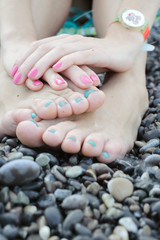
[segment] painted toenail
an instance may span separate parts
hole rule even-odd
[[[18,75],[17,73],[13,79],[13,81],[14,83],[18,83],[20,81],[21,77],[21,73],[19,71]]]
[[[96,143],[94,141],[90,140],[87,142],[92,145],[94,147],[96,147]]]
[[[57,68],[61,67],[62,63],[63,62],[57,62],[54,66],[53,64],[53,68],[57,69]]]
[[[93,82],[98,81],[99,81],[99,79],[96,75],[92,74],[91,76],[90,74],[90,77]]]
[[[78,103],[84,99],[80,97],[78,97],[78,98],[74,100]]]
[[[38,80],[34,80],[36,81],[33,81],[33,84],[36,86],[38,86],[42,84],[42,82]]]
[[[92,83],[91,78],[90,80],[87,76],[83,75],[81,78],[81,81],[85,84]]]
[[[38,127],[39,127],[39,126],[35,120],[31,119],[28,120],[31,121]]]
[[[52,102],[53,101],[48,101],[47,103],[46,101],[45,107],[48,107]]]
[[[108,159],[109,158],[109,154],[106,152],[102,152],[103,156]]]
[[[31,116],[33,120],[37,115],[36,113],[32,113]]]
[[[56,78],[55,83],[58,85],[65,84],[65,81],[64,80],[60,78]]]
[[[60,101],[58,105],[61,107],[62,107],[68,103],[64,101],[61,101],[61,103]]]
[[[37,68],[33,68],[28,74],[28,77],[35,77],[37,75],[38,69]]]
[[[14,65],[10,73],[10,76],[14,77],[13,76],[15,75],[18,70],[18,66],[16,65]]]
[[[91,94],[90,93],[99,91],[95,89],[87,89],[84,93],[85,98],[89,98],[87,97]]]
[[[53,129],[51,129],[49,130],[47,131],[53,133],[57,132]]]
[[[76,138],[74,136],[72,137],[68,137],[68,139],[70,139],[74,141],[75,142],[76,142]]]

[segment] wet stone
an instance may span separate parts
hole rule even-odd
[[[40,170],[40,168],[38,164],[32,161],[22,159],[24,160],[14,160],[7,163],[0,168],[0,182],[4,183],[2,184],[13,185],[21,185],[25,183],[29,182],[35,179],[39,176]]]
[[[9,161],[17,159],[21,159],[23,155],[23,153],[19,152],[12,152],[8,154],[7,157]]]
[[[64,199],[62,203],[62,207],[65,209],[71,210],[72,209],[84,209],[85,207],[86,205],[87,207],[88,201],[85,195],[74,194],[70,196],[69,196]]]
[[[55,227],[62,222],[62,216],[58,208],[56,207],[50,207],[46,208],[44,212],[47,223],[50,227]]]
[[[56,200],[54,194],[50,194],[52,193],[45,195],[46,196],[41,196],[37,202],[38,206],[41,208],[45,208],[51,206],[53,206],[55,204]]]
[[[26,157],[26,155],[30,156],[35,157],[37,156],[37,152],[35,150],[25,147],[21,147],[17,150],[22,153],[24,154],[22,155],[25,155]]]
[[[66,177],[71,178],[76,178],[80,176],[81,174],[82,176],[83,170],[81,166],[74,166],[69,168],[68,168],[66,172],[65,173]]]

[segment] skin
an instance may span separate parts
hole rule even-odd
[[[45,144],[54,148],[61,147],[63,151],[73,153],[81,151],[85,156],[95,156],[101,161],[108,163],[114,160],[118,157],[121,157],[132,148],[141,119],[148,105],[147,94],[145,83],[145,67],[146,59],[144,53],[138,53],[137,49],[137,53],[132,62],[132,66],[127,70],[106,77],[106,81],[103,87],[103,91],[106,96],[106,99],[102,107],[91,113],[86,113],[79,116],[74,116],[64,119],[49,120],[35,119],[38,123],[32,120],[26,121],[22,121],[28,118],[34,111],[35,105],[33,101],[40,103],[34,98],[46,99],[51,94],[54,99],[50,86],[46,86],[40,91],[40,95],[26,90],[23,85],[18,88],[14,85],[10,85],[10,78],[3,72],[2,79],[3,89],[0,95],[3,106],[0,114],[1,118],[0,127],[1,136],[7,134],[12,135],[16,134],[21,141],[26,145],[34,147],[41,146]],[[110,27],[110,30],[107,36],[113,39],[121,40],[121,34],[123,31],[123,39],[135,38],[138,42],[132,41],[132,47],[139,49],[142,43],[142,37],[141,33],[130,31],[124,28],[119,24],[114,24],[114,29]],[[99,26],[99,32],[103,33],[108,25],[113,19],[116,13],[127,4],[128,8],[136,8],[137,0],[131,6],[124,1],[121,1],[112,15],[112,19]],[[150,19],[150,12],[147,16],[152,24],[152,19],[154,19],[154,14],[158,8],[159,1],[155,1],[152,5],[153,12]],[[17,94],[10,94],[13,98],[10,106],[6,93],[9,88],[11,92],[17,92]],[[63,95],[64,98],[67,94],[73,95],[72,90],[68,90]],[[104,10],[104,5],[106,1],[98,1]],[[107,11],[105,15],[101,16],[104,21]],[[75,88],[75,85],[71,85],[71,88]],[[40,106],[38,116],[39,116],[41,108]],[[141,7],[144,8],[144,1]],[[95,104],[95,101],[90,101]],[[147,2],[149,7],[149,0]],[[45,112],[42,113],[47,116]],[[119,48],[121,47],[120,41]]]

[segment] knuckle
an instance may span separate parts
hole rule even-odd
[[[40,52],[46,52],[50,51],[51,47],[47,44],[43,44],[39,46],[38,49]]]

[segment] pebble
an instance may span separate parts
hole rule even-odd
[[[3,229],[3,236],[4,234],[7,238],[12,239],[16,238],[18,235],[18,227],[17,227],[13,225],[6,225]]]
[[[111,208],[114,204],[115,202],[114,198],[109,194],[107,193],[105,193],[102,195],[102,199],[104,203],[107,208]]]
[[[74,209],[83,209],[87,206],[88,202],[87,198],[85,197],[87,196],[77,194],[73,194],[73,195],[66,197],[63,201],[61,206],[65,209],[71,210]]]
[[[8,153],[7,156],[7,157],[9,161],[17,159],[21,159],[23,157],[23,153],[21,152],[10,152],[12,153]]]
[[[69,178],[76,178],[80,176],[81,174],[82,176],[83,170],[81,166],[72,166],[74,167],[69,167],[65,173],[65,176]]]
[[[56,189],[54,193],[54,195],[56,199],[56,200],[63,201],[66,197],[71,196],[72,192],[71,190],[65,189]]]
[[[158,139],[153,139],[149,140],[142,148],[140,148],[139,152],[141,153],[145,153],[146,150],[152,147],[156,147],[159,146],[160,142],[160,140]]]
[[[18,159],[20,160],[14,160],[7,163],[3,165],[0,169],[0,182],[4,184],[11,185],[21,185],[25,183],[27,183],[35,179],[39,176],[40,172],[40,168],[38,164],[30,160],[24,160]]]
[[[72,226],[76,224],[76,223],[80,223],[83,218],[83,213],[80,209],[76,209],[76,210],[71,211],[66,217],[63,223],[63,226],[64,230],[70,230]]]
[[[94,182],[90,184],[89,185],[87,188],[87,192],[88,192],[94,195],[97,195],[101,187],[100,186],[97,182]]]
[[[92,233],[88,228],[83,225],[79,223],[78,223],[76,224],[75,225],[75,232],[76,230],[77,234],[80,234],[86,236],[91,236],[92,234]]]
[[[38,164],[42,167],[43,167],[47,166],[50,161],[50,158],[47,156],[43,154],[41,154],[38,156],[37,157],[35,160],[37,163]]]
[[[113,233],[119,236],[121,240],[129,240],[129,236],[128,232],[125,227],[121,226],[116,226],[113,231]]]
[[[158,154],[153,154],[151,155],[150,155],[144,159],[146,165],[152,166],[156,166],[154,165],[158,166],[160,163],[160,155]]]
[[[132,219],[133,218],[128,217],[124,217],[119,219],[119,224],[125,227],[127,231],[131,232],[136,233],[138,229],[137,226]]]
[[[110,170],[113,174],[113,172],[106,164],[100,163],[95,163],[91,165],[91,168],[95,171],[97,175],[102,175],[100,174],[108,173]]]
[[[45,209],[44,213],[47,223],[49,226],[54,228],[55,227],[62,222],[62,216],[58,208],[56,207],[51,207],[53,206],[49,207]]]
[[[39,236],[40,236],[42,240],[48,240],[48,239],[50,236],[50,228],[47,226],[42,226],[44,227],[40,228],[39,232]]]
[[[67,180],[64,176],[60,171],[60,167],[56,165],[51,169],[51,173],[55,176],[55,178],[63,183],[66,183],[67,181]]]
[[[55,204],[56,200],[54,194],[50,193],[51,194],[47,194],[43,196],[41,196],[37,202],[38,206],[41,208],[45,208],[51,206],[53,206]]]
[[[123,178],[121,178],[117,177],[119,178],[114,178],[109,181],[108,184],[108,189],[110,193],[117,201],[121,202],[127,197],[131,196],[133,192],[133,187],[134,189],[132,182],[127,179]]]

